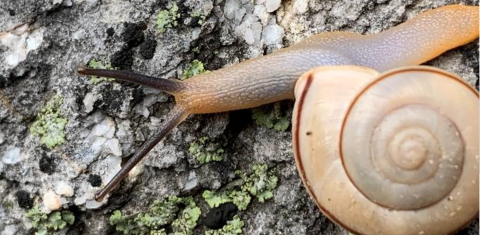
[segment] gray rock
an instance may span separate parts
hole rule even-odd
[[[263,35],[262,33],[264,43],[267,45],[280,45],[281,47],[283,36],[284,36],[284,32],[283,28],[277,25],[269,25],[263,29]]]
[[[15,147],[8,150],[3,154],[2,158],[2,162],[6,164],[13,164],[17,163],[22,160],[20,152],[21,152],[21,149],[17,147]]]
[[[174,1],[140,0],[125,1],[71,0],[19,1],[4,1],[0,7],[0,117],[0,234],[31,234],[31,224],[25,217],[26,210],[19,206],[15,193],[22,189],[30,194],[35,205],[43,205],[42,200],[48,201],[51,208],[79,208],[75,215],[84,234],[104,234],[113,233],[107,219],[116,208],[133,214],[145,210],[153,200],[172,195],[192,195],[200,206],[205,206],[200,194],[206,189],[215,190],[227,187],[235,177],[235,169],[250,173],[252,165],[264,163],[277,168],[279,183],[272,199],[262,204],[255,199],[246,211],[239,214],[245,223],[244,234],[348,234],[323,215],[309,197],[297,173],[293,156],[290,132],[280,132],[256,125],[251,119],[251,111],[237,111],[226,114],[192,115],[155,147],[108,199],[100,204],[93,200],[94,194],[101,188],[86,181],[91,173],[100,176],[102,187],[120,168],[122,161],[136,151],[144,141],[153,135],[173,105],[172,97],[154,90],[127,83],[104,82],[94,85],[88,82],[89,78],[76,75],[76,65],[86,65],[92,58],[105,63],[112,62],[113,54],[125,56],[117,62],[143,74],[165,78],[175,79],[185,66],[194,59],[200,59],[209,70],[214,70],[291,45],[313,34],[330,31],[347,31],[368,34],[377,33],[399,24],[425,10],[455,3],[478,5],[478,0],[403,1],[297,0],[288,1],[272,0],[195,0],[175,1],[179,6],[179,25],[161,33],[157,30],[156,22],[158,12],[172,6]],[[52,149],[45,148],[28,130],[40,110],[56,94],[63,96],[62,115],[67,119],[65,143]],[[478,84],[478,41],[446,53],[428,64],[456,73],[472,85]],[[224,144],[225,154],[221,162],[196,165],[188,150],[191,143],[204,136]],[[157,44],[151,60],[145,60],[141,55],[142,46],[130,48],[122,36],[127,27],[123,23],[138,24],[144,35],[151,35]],[[476,220],[457,234],[478,234],[478,221]],[[194,12],[206,16],[203,25],[196,24]],[[41,164],[44,158],[52,159],[48,168]],[[200,224],[194,234],[202,234],[204,226]]]

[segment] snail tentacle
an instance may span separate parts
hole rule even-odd
[[[173,129],[184,120],[188,117],[189,113],[188,110],[181,106],[177,105],[170,111],[162,125],[156,133],[145,142],[127,162],[115,176],[109,181],[107,185],[98,192],[95,196],[95,200],[102,201],[105,196],[117,185],[121,182],[136,165],[147,155],[149,151]]]
[[[77,73],[84,75],[97,76],[118,79],[118,80],[130,82],[150,87],[170,94],[176,94],[184,90],[185,88],[184,84],[180,81],[169,79],[165,79],[144,75],[130,71],[122,71],[107,69],[94,69],[83,66],[79,66],[77,69]]]

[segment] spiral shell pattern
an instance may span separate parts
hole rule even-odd
[[[293,137],[297,166],[308,191],[322,211],[335,222],[357,234],[448,234],[458,230],[478,214],[479,187],[478,183],[479,125],[479,106],[478,93],[458,77],[441,70],[424,66],[410,67],[393,70],[380,75],[369,69],[351,66],[319,68],[304,75],[297,84],[295,92],[297,100],[294,112]]]

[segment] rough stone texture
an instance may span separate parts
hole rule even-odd
[[[0,40],[0,187],[0,230],[7,234],[27,234],[31,225],[23,216],[32,201],[37,205],[45,195],[55,195],[55,202],[74,211],[78,221],[71,229],[72,234],[108,234],[114,231],[108,223],[108,217],[114,209],[121,209],[132,213],[142,211],[155,199],[171,195],[193,195],[204,208],[200,194],[205,189],[217,189],[231,180],[236,169],[247,171],[255,164],[262,163],[278,167],[280,183],[274,193],[275,197],[264,204],[254,202],[240,216],[246,223],[243,234],[348,234],[323,216],[309,198],[296,171],[291,148],[291,133],[279,132],[255,125],[249,111],[236,111],[228,114],[196,115],[189,118],[156,146],[131,177],[125,181],[105,203],[95,203],[92,198],[100,183],[105,184],[119,168],[123,157],[131,155],[155,130],[173,104],[171,97],[149,89],[126,83],[102,83],[94,86],[74,72],[77,65],[85,65],[93,58],[144,73],[165,78],[176,77],[192,59],[200,59],[210,71],[289,46],[308,36],[319,32],[341,30],[368,34],[381,32],[410,18],[425,10],[453,3],[478,5],[478,0],[422,0],[416,1],[352,0],[207,0],[203,1],[191,0],[177,1],[181,15],[178,27],[159,34],[155,24],[157,14],[175,1],[151,0],[24,0],[20,1],[6,0],[0,6],[0,32],[11,34],[9,40]],[[41,108],[56,94],[63,96],[62,112],[69,121],[66,127],[66,143],[51,150],[41,145],[39,138],[28,133],[28,128]],[[458,74],[471,84],[478,86],[478,40],[468,45],[449,52],[430,62],[430,64]],[[189,144],[202,135],[225,143],[226,158],[222,161],[198,166],[191,164],[193,158],[188,152]],[[477,220],[458,234],[479,234]],[[196,18],[188,14],[200,11],[206,18],[200,27]],[[196,232],[201,233],[205,228],[200,225]]]

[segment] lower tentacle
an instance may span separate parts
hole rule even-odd
[[[117,185],[125,178],[128,174],[148,153],[152,148],[177,126],[184,120],[188,117],[189,113],[187,109],[181,106],[176,105],[170,112],[167,116],[165,120],[160,128],[154,136],[146,141],[135,154],[135,155],[131,157],[118,173],[112,178],[108,184],[95,195],[95,200],[102,201],[105,196]]]

